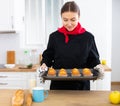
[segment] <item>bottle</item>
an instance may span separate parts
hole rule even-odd
[[[31,55],[29,51],[27,50],[25,50],[24,53],[24,58],[23,61],[25,66],[26,64],[26,66],[30,64],[32,64],[31,57]]]
[[[32,64],[38,64],[39,59],[38,55],[39,56],[37,53],[37,50],[36,49],[32,49],[31,52],[31,58]]]
[[[36,87],[37,84],[36,79],[36,75],[31,75],[29,81],[29,92],[32,93],[32,89],[35,87]]]

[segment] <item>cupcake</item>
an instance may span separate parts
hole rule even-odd
[[[65,76],[66,78],[67,74],[67,71],[65,69],[61,68],[59,71],[58,76]]]
[[[56,76],[56,70],[55,69],[51,67],[52,68],[49,68],[48,72],[48,76]]]
[[[93,74],[89,68],[84,68],[82,71],[83,76],[93,76]]]
[[[81,76],[79,69],[75,68],[73,68],[71,72],[71,75],[74,76]]]

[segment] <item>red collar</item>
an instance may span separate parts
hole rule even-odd
[[[58,31],[64,34],[65,38],[65,43],[68,43],[69,39],[68,35],[70,34],[71,35],[76,35],[84,33],[86,30],[82,27],[80,23],[78,21],[78,25],[76,27],[73,31],[67,31],[65,27],[64,26],[60,28],[58,28]]]

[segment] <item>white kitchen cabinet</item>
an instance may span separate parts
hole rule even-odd
[[[13,5],[14,5],[13,1],[15,0],[1,0],[0,3],[0,32],[9,31],[13,31],[14,29],[14,11],[13,13],[14,9],[13,11],[14,7]]]
[[[25,19],[25,26],[24,24],[25,28],[24,31],[23,35],[24,34],[21,38],[21,43],[22,48],[39,48],[37,49],[41,48],[42,50],[46,48],[46,44],[47,44],[50,33],[51,33],[56,30],[59,26],[60,25],[61,25],[60,21],[56,21],[57,18],[59,20],[61,18],[59,12],[60,9],[63,4],[63,0],[60,0],[56,2],[57,1],[51,0],[25,0],[24,6],[26,7],[21,6],[26,9],[24,9]]]
[[[0,72],[0,89],[20,89],[18,88],[24,89],[28,89],[29,87],[29,83],[31,76],[35,75],[34,76],[36,75],[36,72]],[[39,81],[40,83],[39,78],[37,78],[37,82],[38,80],[37,85],[40,84]]]
[[[24,32],[25,28],[25,1],[27,0],[14,0],[14,23],[15,31],[22,34],[23,33],[26,33]],[[24,35],[25,35],[26,34],[24,34]]]
[[[91,90],[109,90],[107,91],[111,90],[111,71],[105,71],[104,79],[102,81],[101,79],[93,81],[90,81],[91,86],[90,87]]]
[[[24,23],[25,9],[25,5],[24,7],[25,0],[3,0],[1,1],[0,2],[0,31],[1,35],[3,33],[8,33],[23,32],[24,30]]]
[[[27,81],[26,73],[16,72],[0,72],[0,89],[4,89],[2,88],[7,89],[15,89],[20,88],[25,89],[27,84],[26,79]]]

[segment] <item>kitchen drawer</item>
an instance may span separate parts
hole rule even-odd
[[[100,80],[91,81],[90,83],[91,87],[90,85],[91,90],[101,90],[106,91],[104,90],[110,91],[111,89],[111,72],[110,71],[106,71],[104,74],[104,79],[103,80],[99,79]]]
[[[0,80],[0,89],[4,89],[2,88],[7,89],[16,89],[20,88],[25,89],[26,87],[26,81],[24,80]]]
[[[29,89],[29,82],[31,78],[31,77],[36,75],[37,86],[41,86],[39,75],[40,74],[38,74],[35,72],[0,72],[0,89],[19,89],[17,88]],[[46,80],[44,84],[41,85],[44,86],[44,88],[48,90],[50,85],[50,81],[48,80]]]
[[[0,89],[12,89],[21,88],[25,89],[27,84],[26,79],[27,81],[26,73],[16,72],[0,72]]]
[[[20,79],[24,78],[22,79],[26,78],[26,74],[25,73],[17,72],[0,72],[0,79],[6,79],[7,77],[7,79],[11,78],[9,79],[14,78]]]

